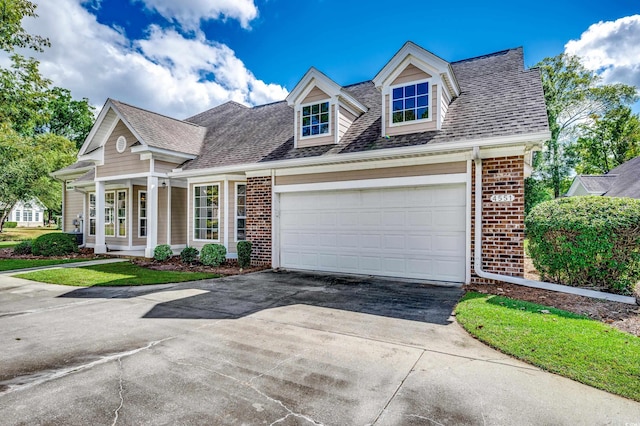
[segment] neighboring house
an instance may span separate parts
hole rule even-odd
[[[521,47],[450,63],[408,41],[371,81],[342,86],[312,67],[283,101],[250,108],[231,101],[185,120],[175,119],[108,99],[73,165],[53,174],[64,183],[64,231],[73,230],[73,219],[82,217],[86,244],[100,254],[110,250],[142,250],[150,258],[156,245],[166,243],[176,248],[216,243],[225,245],[230,257],[236,257],[236,242],[246,239],[253,243],[252,263],[284,268],[404,277],[461,283],[472,281],[472,248],[476,213],[482,216],[482,265],[486,271],[519,276],[524,274],[524,178],[530,174],[531,156],[550,136],[539,71],[525,69]],[[482,202],[475,206],[475,167],[482,176]]]
[[[636,157],[624,163],[602,175],[579,175],[575,177],[571,186],[566,195],[571,196],[591,195],[617,197],[627,197],[640,199],[640,157]]]
[[[43,226],[44,224],[46,208],[36,197],[28,202],[20,201],[16,203],[6,220],[17,222],[17,227],[34,227]]]

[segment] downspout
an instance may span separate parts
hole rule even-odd
[[[479,155],[479,149],[476,145],[473,150],[473,158],[475,165],[475,214],[474,257],[474,269],[477,277],[529,287],[601,299],[629,304],[640,304],[640,302],[634,297],[613,294],[552,283],[531,280],[523,278],[487,272],[482,269],[482,164],[482,160]]]

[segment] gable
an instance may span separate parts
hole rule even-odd
[[[103,149],[103,163],[96,167],[96,178],[145,173],[150,172],[150,160],[141,160],[140,155],[132,152],[131,148],[139,143],[135,136],[123,122],[119,120],[111,133],[106,140]],[[124,138],[126,145],[123,152],[118,152],[117,146],[119,138]]]
[[[414,81],[422,80],[432,78],[432,75],[429,74],[421,69],[410,63],[400,73],[392,82],[391,85],[395,85],[402,84]]]

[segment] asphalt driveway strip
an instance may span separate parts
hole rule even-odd
[[[1,424],[230,424],[330,425],[467,424],[640,424],[639,404],[542,371],[493,350],[474,340],[461,329],[450,314],[462,293],[460,288],[375,278],[267,271],[221,279],[157,286],[106,288],[73,288],[35,283],[5,276],[0,278],[0,420]]]

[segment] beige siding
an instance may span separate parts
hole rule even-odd
[[[447,91],[443,87],[442,94],[441,113],[441,117],[443,121],[445,116],[448,111],[448,110],[451,99]]]
[[[392,85],[402,84],[407,83],[414,81],[426,79],[433,77],[431,75],[423,71],[411,64],[409,64],[391,84]]]
[[[167,187],[160,187],[158,190],[158,205],[157,240],[158,244],[168,244],[167,236],[168,216],[168,191],[169,191]]]
[[[390,136],[436,130],[437,128],[437,85],[430,85],[430,91],[429,95],[430,99],[430,112],[432,115],[431,121],[419,122],[411,124],[406,124],[391,126],[392,106],[389,95],[385,95],[386,111],[386,115],[385,119],[386,123],[386,134]]]
[[[171,245],[182,244],[187,244],[187,233],[186,229],[187,223],[187,189],[173,187],[171,190]]]
[[[209,243],[220,244],[224,244],[224,181],[216,181],[212,182],[193,184],[189,184],[189,191],[187,195],[189,204],[188,217],[188,227],[189,245],[201,249],[202,246]],[[218,201],[219,207],[219,226],[218,228],[219,240],[213,241],[200,240],[196,241],[194,239],[194,215],[193,211],[194,191],[194,186],[211,185],[219,185],[219,197]]]
[[[73,190],[65,190],[64,211],[65,214],[63,228],[65,232],[72,232],[75,228],[73,224],[73,220],[80,214],[85,218],[85,213],[83,210],[84,206],[83,202],[84,194]]]
[[[330,100],[330,96],[323,91],[317,87],[313,87],[315,88],[305,97],[301,103],[303,104],[314,103],[322,101]]]
[[[130,147],[137,139],[120,120],[105,144],[104,151],[104,166],[96,166],[96,177],[107,177],[139,173],[145,173],[150,171],[150,160],[141,161],[139,154],[130,153]],[[124,136],[127,141],[127,149],[122,153],[118,153],[116,149],[116,142],[119,136]]]
[[[338,136],[340,141],[345,134],[353,122],[357,117],[348,111],[344,108],[340,107],[339,110],[339,125]]]
[[[146,191],[146,187],[144,186],[135,185],[133,188],[134,194],[133,200],[132,223],[133,224],[132,231],[132,245],[137,246],[146,246],[147,241],[146,237],[139,237],[139,195],[141,191]]]
[[[299,148],[316,146],[334,144],[335,142],[334,134],[335,122],[335,114],[336,110],[335,105],[331,105],[329,121],[329,134],[325,136],[317,137],[312,137],[302,138],[301,134],[302,132],[302,127],[301,112],[298,112],[298,121],[297,137],[298,141],[297,145]]]
[[[398,167],[348,171],[284,176],[276,176],[275,185],[281,185],[317,183],[357,180],[418,176],[461,173],[466,173],[466,162],[454,162],[452,163],[447,163]]]
[[[155,160],[154,165],[155,172],[162,173],[166,173],[171,172],[171,171],[179,166],[179,164],[165,161]]]

